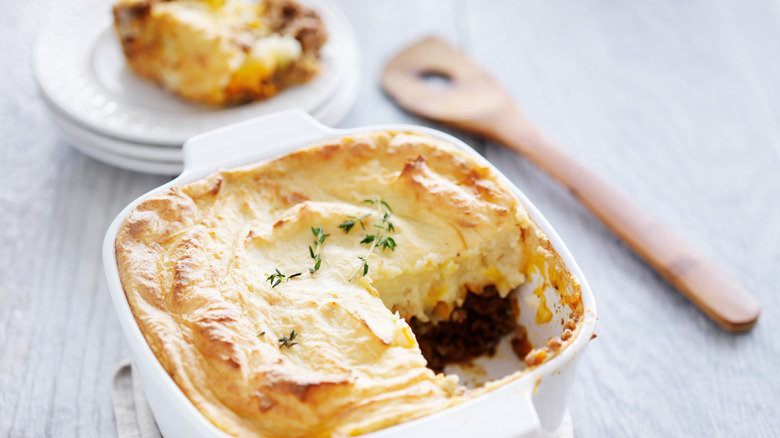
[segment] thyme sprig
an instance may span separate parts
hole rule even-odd
[[[339,228],[343,229],[346,234],[350,233],[349,232],[354,226],[357,222],[363,230],[366,230],[363,220],[371,216],[371,212],[358,217],[354,216],[347,216],[348,220],[339,225]]]
[[[350,281],[357,275],[362,272],[362,276],[367,275],[369,269],[368,260],[374,248],[379,247],[383,250],[388,249],[394,251],[396,247],[396,241],[388,234],[396,231],[394,226],[390,219],[393,213],[391,208],[387,202],[377,196],[377,199],[367,199],[362,202],[374,205],[377,209],[376,213],[380,222],[372,226],[376,228],[376,233],[366,235],[360,244],[371,244],[365,255],[357,257],[361,263],[349,278]],[[361,219],[360,224],[363,225]]]
[[[296,338],[297,334],[294,329],[292,330],[289,336],[282,336],[284,337],[278,339],[279,345],[280,348],[285,347],[290,348],[294,345],[299,344],[293,340]]]
[[[381,198],[380,199],[377,195],[377,198],[373,200],[371,199],[367,199],[363,200],[363,203],[368,203],[374,205],[380,204],[385,207],[386,211],[392,214],[393,212],[391,208],[387,202]]]
[[[279,285],[283,281],[288,281],[293,278],[300,276],[303,273],[297,273],[289,275],[283,274],[277,267],[274,274],[273,273],[267,277],[267,281],[271,284],[272,288],[274,288]]]
[[[322,261],[320,251],[322,245],[329,234],[325,233],[321,224],[320,226],[316,228],[312,226],[311,230],[315,237],[314,244],[314,248],[311,246],[309,246],[310,257],[314,260],[314,267],[309,269],[310,274],[315,275],[318,270],[320,269]]]

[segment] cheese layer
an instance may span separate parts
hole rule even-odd
[[[195,406],[218,427],[234,435],[272,437],[321,437],[359,434],[407,421],[459,403],[469,396],[456,378],[429,370],[405,318],[445,319],[470,290],[479,293],[484,287],[494,285],[503,297],[523,282],[528,258],[523,239],[539,232],[508,187],[487,167],[445,142],[422,135],[400,132],[374,132],[315,145],[273,160],[234,170],[222,171],[183,187],[169,189],[141,203],[128,215],[116,239],[116,255],[122,284],[137,322],[159,361]],[[393,238],[395,249],[361,243],[370,234]],[[328,234],[317,249],[312,227]],[[315,274],[312,253],[318,250],[321,263]],[[356,221],[348,233],[341,225],[350,220]],[[364,277],[361,256],[368,264]]]

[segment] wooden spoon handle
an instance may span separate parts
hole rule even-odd
[[[484,134],[524,155],[559,181],[613,231],[667,280],[724,329],[734,332],[748,331],[755,325],[760,313],[760,307],[756,299],[735,280],[669,230],[634,202],[611,187],[600,178],[589,171],[548,141],[528,123],[515,107],[511,106],[487,125],[491,127]]]

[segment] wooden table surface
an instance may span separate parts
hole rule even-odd
[[[378,123],[405,122],[440,127],[399,111],[380,91],[377,80],[385,61],[403,46],[425,35],[440,35],[470,54],[504,85],[533,122],[559,146],[627,194],[742,281],[760,300],[764,313],[753,331],[739,336],[723,332],[651,270],[565,192],[523,158],[490,143],[455,132],[508,175],[543,212],[569,246],[596,295],[599,311],[598,337],[589,347],[568,401],[577,436],[776,436],[780,431],[780,127],[780,4],[776,1],[675,0],[621,2],[593,1],[339,0],[357,33],[362,52],[362,85],[356,104],[339,126],[349,127]],[[105,284],[100,252],[102,238],[111,219],[133,198],[171,179],[117,169],[89,158],[70,147],[51,123],[32,76],[31,51],[37,36],[57,16],[50,11],[62,1],[43,0],[0,3],[0,202],[0,436],[109,437],[117,435],[108,389],[116,364],[128,354]]]

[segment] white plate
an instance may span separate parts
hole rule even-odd
[[[171,146],[151,145],[129,142],[123,140],[105,136],[82,127],[62,114],[45,99],[44,100],[50,108],[52,119],[72,146],[83,153],[97,160],[122,168],[144,173],[167,175],[178,175],[183,167],[182,151],[181,147]],[[321,108],[318,119],[324,121],[331,120],[334,124],[341,119],[349,109],[357,94],[359,87],[359,81],[357,77],[345,84],[340,93],[325,106]]]
[[[62,114],[55,108],[50,106],[50,112],[53,120],[70,144],[79,151],[97,160],[122,168],[144,173],[167,175],[177,175],[181,172],[183,167],[181,147],[171,146],[149,145],[129,142],[95,133],[75,123]],[[341,93],[322,109],[319,120],[340,120],[348,110],[356,95],[359,88],[359,83],[357,79],[348,83]],[[47,106],[51,104],[45,99]]]
[[[44,102],[48,106],[57,125],[68,133],[70,138],[79,140],[85,146],[104,150],[110,153],[147,161],[157,161],[181,163],[182,159],[181,145],[162,145],[137,143],[106,136],[88,129],[66,115],[61,113],[59,109],[44,96]],[[312,115],[325,123],[335,124],[342,119],[351,106],[358,93],[360,84],[358,75],[354,74],[339,90],[338,94],[332,98]]]
[[[113,32],[110,14],[111,0],[89,0],[76,7],[66,9],[39,40],[35,55],[35,73],[42,92],[57,109],[78,124],[103,135],[137,143],[180,145],[192,136],[240,121],[286,109],[297,108],[318,116],[320,107],[329,103],[340,91],[345,82],[356,75],[359,50],[350,25],[339,9],[328,0],[298,0],[318,10],[326,24],[329,38],[322,50],[324,72],[307,84],[291,88],[268,100],[226,109],[219,109],[188,103],[166,92],[158,86],[137,77],[127,68],[120,46]]]
[[[183,163],[183,154],[180,146],[166,146],[135,143],[102,135],[79,125],[59,112],[55,107],[46,102],[49,107],[52,118],[57,126],[73,140],[78,140],[80,146],[92,149],[97,149],[111,154],[140,160],[148,162],[161,162],[179,164]]]
[[[105,148],[107,143],[117,142],[122,147],[131,147],[139,145],[121,145],[122,141],[101,136],[76,125],[59,115],[55,111],[51,111],[52,119],[70,145],[81,152],[95,159],[117,167],[144,173],[163,175],[178,175],[182,170],[183,166],[182,162],[176,162],[156,161],[122,155]]]
[[[48,99],[44,98],[44,102],[49,106],[52,118],[71,145],[80,151],[97,160],[122,168],[145,173],[168,175],[176,175],[181,172],[183,165],[183,156],[181,146],[140,144],[110,137],[92,131],[78,124],[60,112]],[[360,83],[358,74],[354,73],[339,91],[338,95],[329,100],[314,116],[318,119],[328,123],[334,124],[341,120],[351,106],[358,93]],[[355,68],[350,71],[357,72],[357,58]]]
[[[153,162],[130,158],[114,154],[86,146],[71,136],[63,130],[64,136],[75,149],[94,159],[120,168],[148,174],[174,176],[180,174],[183,168],[182,164],[159,162]]]

